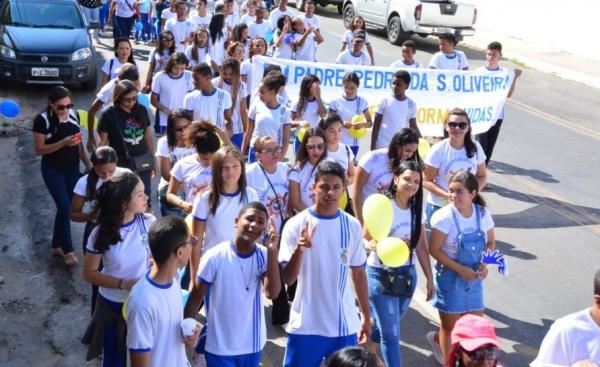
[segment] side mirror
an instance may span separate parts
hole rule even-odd
[[[100,27],[100,22],[98,21],[90,21],[88,27],[88,29],[99,29]]]

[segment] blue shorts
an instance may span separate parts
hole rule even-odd
[[[243,141],[244,133],[240,133],[238,134],[233,134],[230,139],[234,146],[239,150],[241,150],[241,148]]]
[[[227,356],[216,355],[211,353],[205,352],[205,358],[207,363],[207,367],[258,367],[260,363],[261,357],[262,352],[258,352],[250,354]]]
[[[472,282],[468,282],[462,278],[454,271],[442,266],[438,263],[436,266],[435,280],[436,284],[436,298],[433,305],[440,311],[444,313],[455,314],[460,314],[477,311],[484,311],[482,279],[478,279]]]
[[[256,162],[257,158],[256,157],[256,153],[253,147],[251,147],[249,148],[248,159],[248,164]]]
[[[336,351],[345,347],[358,345],[357,334],[352,334],[347,336],[335,337],[327,337],[315,335],[309,335],[289,334],[285,353],[284,362],[284,367],[319,367],[324,359],[328,357]]]

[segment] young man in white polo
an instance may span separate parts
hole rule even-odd
[[[297,288],[290,315],[290,320],[287,327],[288,336],[284,366],[293,367],[319,367],[324,359],[339,349],[369,340],[371,330],[366,273],[364,267],[367,257],[363,244],[361,225],[356,219],[338,208],[340,199],[346,188],[345,170],[336,162],[324,161],[317,168],[313,190],[315,197],[315,204],[290,219],[284,226],[279,256],[284,282],[289,285],[297,281]],[[358,299],[359,309],[356,308],[355,299]]]

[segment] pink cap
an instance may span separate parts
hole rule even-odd
[[[500,348],[493,324],[487,319],[478,315],[467,314],[460,318],[456,323],[451,333],[451,341],[452,345],[460,344],[461,347],[468,351],[472,351],[482,346],[490,344]]]

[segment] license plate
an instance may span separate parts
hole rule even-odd
[[[37,77],[58,77],[59,75],[59,69],[57,68],[32,68],[31,71],[32,76]]]

